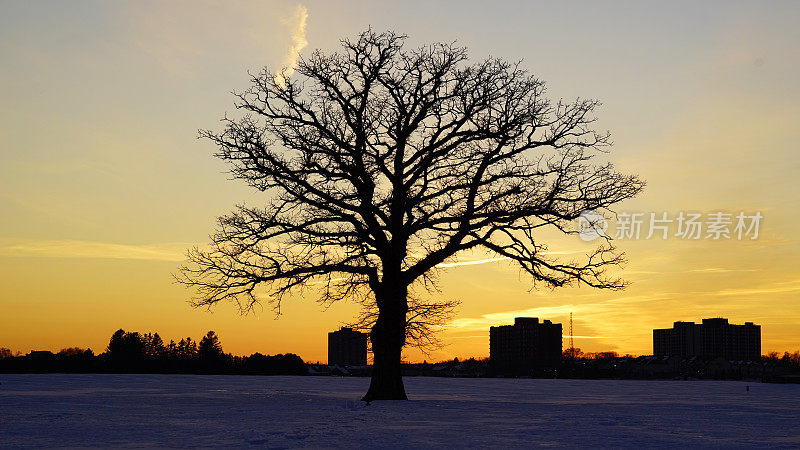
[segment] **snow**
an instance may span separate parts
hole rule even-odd
[[[724,381],[659,381],[406,378],[406,387],[412,402],[374,402],[368,406],[358,400],[370,381],[365,378],[156,375],[39,374],[35,375],[0,374],[0,448],[55,446],[222,446],[327,447],[534,446],[604,447],[659,446],[800,446],[800,386]]]

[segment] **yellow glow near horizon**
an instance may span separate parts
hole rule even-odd
[[[341,302],[324,311],[313,296],[287,298],[278,321],[268,305],[243,317],[229,304],[209,312],[188,306],[189,293],[171,279],[187,247],[205,244],[217,217],[241,202],[259,204],[258,194],[229,179],[209,143],[195,140],[197,128],[214,128],[232,103],[231,90],[247,88],[247,69],[293,67],[295,55],[316,48],[335,49],[340,39],[372,26],[408,34],[411,45],[458,39],[477,59],[489,54],[514,60],[524,58],[523,65],[548,82],[550,98],[596,97],[604,102],[597,127],[612,130],[615,144],[609,157],[622,173],[637,173],[649,183],[644,193],[619,209],[640,212],[762,212],[759,240],[620,240],[629,262],[619,274],[633,283],[623,292],[601,292],[582,287],[531,290],[530,281],[508,262],[493,255],[469,254],[442,267],[440,297],[462,300],[457,316],[441,336],[447,346],[428,356],[409,348],[404,357],[412,361],[488,355],[488,326],[513,322],[514,316],[536,316],[565,324],[574,315],[576,345],[585,350],[645,354],[652,352],[652,329],[670,327],[673,321],[723,316],[738,324],[750,320],[762,326],[762,352],[800,350],[800,203],[799,123],[800,107],[799,5],[775,2],[771,7],[711,2],[699,6],[634,5],[617,12],[588,2],[568,8],[519,2],[496,7],[454,4],[387,5],[306,3],[136,4],[95,2],[35,4],[5,3],[0,19],[0,186],[0,283],[0,346],[22,351],[80,346],[101,352],[115,329],[159,332],[164,339],[198,338],[213,328],[220,336],[225,350],[237,354],[295,352],[308,361],[326,360],[327,332],[352,319],[357,306]],[[593,246],[573,237],[555,240],[549,252],[568,258]],[[571,34],[553,42],[563,23],[571,23]]]

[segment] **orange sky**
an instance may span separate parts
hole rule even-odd
[[[609,9],[589,2],[558,6],[523,2],[492,6],[424,2],[399,5],[378,2],[304,3],[306,22],[297,2],[161,3],[88,2],[6,3],[0,9],[0,212],[0,346],[22,351],[80,346],[102,351],[114,329],[157,331],[165,338],[200,337],[210,328],[220,334],[225,350],[236,354],[294,352],[311,361],[326,360],[326,333],[352,317],[357,308],[342,302],[323,312],[312,296],[287,300],[278,321],[268,308],[243,318],[228,304],[209,312],[188,307],[189,294],[171,279],[186,247],[205,243],[217,217],[242,201],[257,203],[260,199],[241,184],[229,180],[209,143],[196,140],[196,129],[215,127],[223,113],[232,109],[229,91],[246,87],[248,69],[291,65],[294,50],[327,49],[370,25],[410,34],[411,44],[458,39],[476,59],[490,55],[517,60],[547,82],[551,96],[600,98],[599,127],[611,129],[615,143],[611,157],[623,173],[637,173],[649,182],[644,194],[620,208],[632,212],[761,212],[764,216],[757,241],[656,239],[618,242],[630,261],[621,274],[633,284],[624,292],[599,292],[584,288],[533,291],[527,278],[505,261],[447,268],[441,280],[441,295],[462,300],[456,319],[441,336],[447,346],[430,356],[406,351],[409,360],[488,355],[488,326],[513,322],[513,316],[537,316],[566,324],[573,311],[577,346],[585,350],[643,354],[651,352],[652,328],[670,327],[673,321],[723,316],[736,323],[752,321],[762,325],[762,352],[800,349],[799,180],[800,52],[800,5],[775,2],[768,9],[753,3],[620,3]],[[592,245],[571,238],[554,240],[550,250],[567,253],[587,251]],[[469,254],[462,261],[492,258],[483,254]]]

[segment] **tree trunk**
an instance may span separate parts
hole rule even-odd
[[[385,400],[407,400],[401,373],[401,354],[405,341],[405,332],[407,305],[405,294],[379,302],[379,316],[370,333],[373,355],[373,367],[370,387],[362,401]]]

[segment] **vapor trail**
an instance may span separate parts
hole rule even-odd
[[[304,6],[298,4],[291,19],[287,22],[291,28],[291,35],[292,43],[289,47],[282,63],[282,70],[276,74],[274,80],[284,90],[286,86],[286,79],[294,73],[299,60],[299,55],[302,49],[306,47],[308,43],[306,39],[306,26],[308,15],[308,9]]]

